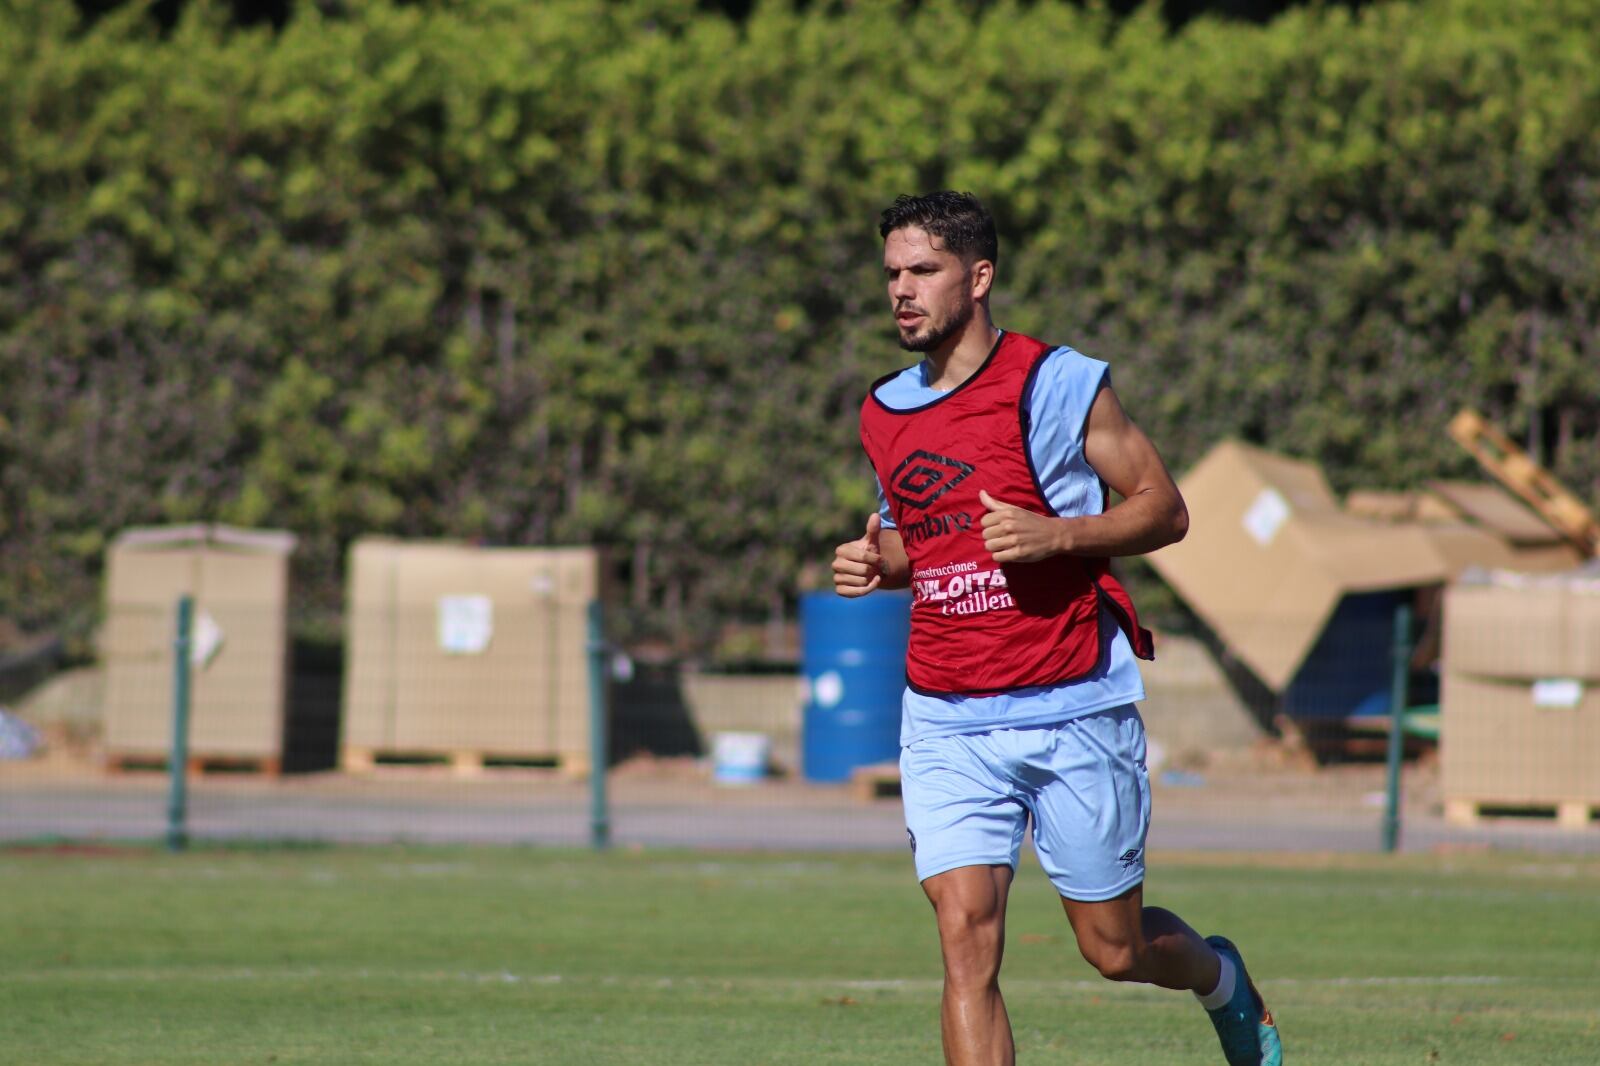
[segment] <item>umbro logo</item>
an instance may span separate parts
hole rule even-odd
[[[926,509],[935,501],[971,474],[975,469],[971,464],[918,449],[903,460],[891,475],[891,491],[902,504],[917,509]]]
[[[1142,849],[1129,849],[1120,856],[1119,860],[1124,870],[1131,869],[1138,861],[1142,853]]]

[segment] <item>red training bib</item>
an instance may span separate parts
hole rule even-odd
[[[1029,463],[1022,403],[1034,368],[1052,348],[1035,339],[1005,332],[981,368],[957,388],[918,408],[892,410],[876,398],[876,382],[861,409],[861,438],[910,559],[914,597],[907,667],[908,684],[924,693],[978,695],[1074,681],[1092,673],[1100,662],[1102,605],[1108,607],[1140,658],[1153,659],[1152,636],[1139,626],[1133,603],[1102,557],[1056,556],[1034,563],[996,563],[984,546],[981,521],[986,511],[978,492],[1039,513],[1054,515]]]

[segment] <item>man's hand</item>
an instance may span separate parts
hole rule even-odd
[[[864,596],[878,588],[883,579],[883,559],[880,543],[881,516],[875,511],[867,520],[865,536],[838,546],[833,564],[833,576],[836,593],[847,598]]]
[[[1061,519],[1035,513],[1014,505],[997,500],[981,489],[980,500],[988,510],[981,521],[986,549],[998,563],[1034,562],[1071,550],[1066,536],[1067,524]]]

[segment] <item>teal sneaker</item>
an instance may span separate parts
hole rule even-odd
[[[1214,950],[1230,959],[1236,969],[1237,981],[1232,999],[1225,1006],[1208,1012],[1221,1043],[1228,1066],[1282,1066],[1281,1041],[1274,1021],[1249,976],[1238,949],[1226,937],[1212,936],[1205,939]]]

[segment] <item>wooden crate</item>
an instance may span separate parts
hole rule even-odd
[[[1448,815],[1464,824],[1477,823],[1499,811],[1542,811],[1561,825],[1588,825],[1588,811],[1600,805],[1600,591],[1581,579],[1515,578],[1496,585],[1466,585],[1449,588],[1445,601],[1440,733],[1441,787]]]
[[[192,655],[189,730],[189,750],[211,757],[280,765],[283,756],[289,658],[287,623],[288,563],[296,539],[287,533],[200,525],[127,530],[116,538],[107,556],[106,619],[101,642],[106,677],[104,745],[111,758],[131,761],[155,754],[164,760],[172,739],[176,605],[182,595],[194,598],[191,644],[202,654]]]
[[[423,755],[467,767],[492,765],[496,759],[548,758],[561,765],[587,764],[589,757],[588,604],[600,597],[601,563],[594,549],[514,549],[368,539],[356,543],[350,555],[342,742],[346,767]],[[454,644],[448,633],[450,611],[464,602],[483,609],[486,625],[481,643]]]

